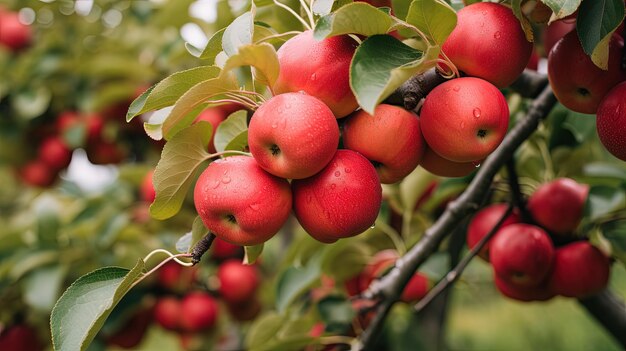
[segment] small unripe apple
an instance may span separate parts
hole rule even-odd
[[[188,294],[183,298],[181,304],[180,326],[184,331],[195,332],[209,329],[215,326],[219,312],[218,305],[215,299],[209,294],[204,292],[196,291]]]
[[[439,85],[428,94],[420,113],[420,128],[429,147],[440,156],[454,162],[470,162],[483,159],[496,149],[503,139],[507,131],[509,122],[509,111],[507,103],[502,93],[493,85],[482,79],[470,77],[449,80]]]
[[[349,75],[351,60],[358,45],[356,41],[347,35],[335,36],[318,41],[313,36],[313,31],[308,30],[291,38],[282,45],[277,53],[281,71],[274,87],[275,94],[303,91],[323,101],[332,111],[337,118],[345,117],[357,108],[358,104],[349,84]]]
[[[158,299],[155,305],[154,310],[154,318],[156,322],[164,328],[168,330],[179,330],[180,324],[182,309],[181,301],[174,297],[170,296],[166,296]]]
[[[349,150],[338,150],[328,165],[320,172],[309,178],[293,181],[292,185],[294,197],[294,212],[298,220],[305,230],[314,238],[325,243],[332,243],[339,239],[360,234],[373,225],[377,217],[382,201],[382,189],[375,169],[367,159],[356,152]]]
[[[553,292],[560,295],[579,298],[589,296],[599,292],[607,286],[610,274],[610,262],[608,257],[598,249],[585,241],[579,241],[557,248],[555,254],[554,268],[550,280],[550,287]]]
[[[558,178],[556,180],[543,184],[535,190],[528,200],[528,209],[536,223],[545,228],[552,233],[562,235],[567,235],[575,231],[582,218],[587,197],[589,190],[589,186],[585,184],[581,184],[572,179],[566,178]]]
[[[23,166],[19,169],[19,176],[22,181],[27,184],[32,186],[39,187],[47,187],[51,186],[55,182],[58,172],[51,168],[46,164],[39,160],[35,160],[28,163]]]
[[[196,266],[192,267],[185,267],[173,261],[169,261],[160,268],[157,272],[157,280],[160,286],[168,290],[173,291],[180,292],[188,290],[192,285],[196,279],[198,270]]]
[[[39,145],[38,154],[39,160],[48,165],[51,169],[60,170],[67,167],[71,161],[72,152],[65,142],[60,137],[54,136],[46,139]]]
[[[375,165],[381,183],[388,184],[398,182],[414,170],[417,166],[422,156],[426,146],[421,133],[418,117],[412,113],[397,106],[382,104],[376,107],[373,116],[362,110],[356,112],[349,116],[343,128],[343,143],[346,148],[358,152],[370,160]]]
[[[526,38],[521,25],[511,9],[501,4],[486,2],[479,2],[465,7],[457,13],[457,25],[441,47],[443,51],[459,70],[470,76],[478,77],[487,80],[499,88],[503,88],[509,85],[520,76],[527,64],[531,55],[533,45]]]
[[[556,295],[550,290],[545,281],[535,286],[530,286],[518,285],[512,282],[507,281],[495,274],[494,278],[494,282],[498,290],[504,295],[512,299],[526,302],[533,301],[545,301],[550,299]]]
[[[211,246],[210,250],[212,258],[218,260],[224,260],[229,258],[238,257],[242,257],[243,252],[243,248],[241,246],[232,244],[219,238],[215,238]]]
[[[424,153],[420,162],[420,166],[432,174],[443,177],[463,177],[470,174],[480,166],[480,161],[466,162],[454,162],[446,159],[440,156],[430,148],[426,148]]]
[[[13,51],[17,51],[29,45],[32,39],[32,35],[31,28],[27,25],[20,22],[18,13],[14,12],[5,12],[0,15],[0,44],[8,48]]]
[[[623,161],[626,161],[626,82],[622,82],[612,89],[604,98],[598,107],[596,119],[597,133],[604,147],[612,154]]]
[[[552,268],[554,252],[553,244],[547,233],[540,228],[532,225],[517,223],[505,227],[499,230],[491,241],[489,255],[495,273],[502,279],[513,284],[523,286],[535,286],[540,284],[550,272]]]
[[[505,204],[493,204],[482,209],[473,217],[468,226],[466,241],[467,241],[467,246],[471,249],[485,236],[488,234],[506,212],[508,206]],[[500,228],[503,228],[512,224],[521,222],[518,211],[515,208],[505,219]],[[490,241],[479,251],[478,255],[486,261],[489,261],[489,245]]]
[[[219,291],[222,298],[229,303],[240,303],[249,300],[253,298],[260,284],[259,272],[255,266],[251,265],[245,265],[238,260],[227,260],[221,264],[218,268],[217,276],[220,282],[220,286]]]
[[[233,244],[244,246],[256,245],[267,241],[281,228],[288,218],[292,203],[292,194],[287,180],[273,176],[260,168],[254,158],[245,156],[232,156],[212,162],[199,177],[194,190],[194,201],[196,209],[206,227],[218,237]]]
[[[248,140],[250,151],[261,168],[276,176],[288,179],[300,179],[309,177],[321,171],[328,163],[334,155],[339,143],[339,128],[332,112],[322,101],[304,93],[287,93],[273,97],[262,105],[253,115],[248,130]]]
[[[595,114],[600,103],[610,90],[619,83],[626,80],[626,69],[621,68],[621,59],[624,48],[624,39],[620,36],[614,33],[609,42],[608,70],[603,70],[596,66],[583,50],[576,31],[571,31],[558,41],[551,51],[548,60],[548,77],[553,91],[559,102],[569,109],[580,113]]]

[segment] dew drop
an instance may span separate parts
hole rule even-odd
[[[499,39],[501,37],[501,33],[502,32],[498,31],[494,33],[494,37],[495,39]]]
[[[271,127],[275,129],[276,127],[277,129],[277,123],[273,122],[275,123],[272,123]]]
[[[219,182],[221,181],[215,181],[213,185],[213,189],[217,188],[221,183]]]
[[[453,88],[454,91],[457,92],[461,89],[460,88],[458,85],[455,85]]]
[[[334,173],[335,177],[340,177],[341,174],[340,171],[335,171]]]
[[[482,15],[485,16],[489,13],[486,11],[482,11]]]
[[[350,168],[346,168],[344,169],[345,173],[350,173],[351,171],[351,169]]]
[[[254,204],[250,204],[249,206],[252,210],[257,211],[258,211],[260,207],[259,204],[253,203]]]
[[[474,108],[473,111],[473,115],[475,118],[479,118],[481,115],[481,110],[478,108]]]
[[[375,227],[375,223],[371,225],[370,228],[370,229],[374,229]]]
[[[231,182],[231,178],[227,176],[226,176],[222,178],[222,183],[227,184]]]
[[[475,167],[478,168],[481,166],[480,162],[472,162]]]
[[[465,122],[462,121],[460,124],[460,128],[462,128],[462,130],[465,126]]]
[[[310,78],[311,81],[315,81],[317,78],[316,73],[313,73]]]
[[[336,184],[331,184],[331,189],[335,189],[336,188]]]

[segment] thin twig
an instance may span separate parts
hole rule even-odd
[[[209,250],[213,242],[216,237],[213,233],[210,232],[206,235],[199,241],[195,244],[191,252],[192,262],[195,266],[201,259],[205,252]]]

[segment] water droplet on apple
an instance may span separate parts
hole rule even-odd
[[[461,121],[463,122],[460,122],[460,127],[462,130],[465,126],[465,122]]]
[[[482,11],[482,15],[485,16],[489,13],[486,11]]]
[[[273,123],[272,123],[271,127],[275,129],[276,127],[277,129],[277,123],[275,122]]]
[[[501,37],[501,33],[502,32],[498,31],[494,33],[494,37],[495,39],[499,39]]]
[[[346,168],[344,169],[345,173],[350,173],[351,171],[351,169],[350,168]]]
[[[221,183],[219,182],[221,181],[215,181],[213,185],[213,189],[217,188]]]
[[[341,174],[340,171],[335,171],[334,173],[335,177],[340,177]]]
[[[227,176],[226,176],[222,178],[222,183],[227,184],[231,182],[231,178]]]
[[[481,166],[480,162],[472,162],[473,165],[477,168],[479,168]]]
[[[479,118],[481,115],[481,110],[478,108],[474,108],[473,111],[473,115],[475,118]]]
[[[335,189],[336,188],[336,184],[331,184],[331,189]]]
[[[258,211],[260,207],[259,204],[253,203],[254,204],[250,204],[249,206],[252,210],[257,211]]]
[[[311,81],[315,81],[317,77],[316,74],[317,73],[313,73],[310,78]]]
[[[461,89],[460,88],[458,85],[455,85],[453,88],[454,91],[457,92]]]
[[[374,229],[375,227],[375,223],[371,225],[370,228],[370,229]]]

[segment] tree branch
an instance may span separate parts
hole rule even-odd
[[[516,169],[516,165],[514,159],[512,158],[506,162],[506,166],[508,175],[508,181],[511,193],[511,199],[513,203],[519,209],[521,217],[523,223],[534,223],[530,214],[526,206],[526,202],[521,191],[518,177]]]
[[[608,289],[607,289],[598,294],[584,299],[579,299],[580,304],[584,306],[587,310],[606,330],[610,332],[615,339],[626,349],[626,306],[622,300]]]
[[[414,110],[418,105],[421,99],[426,97],[427,94],[438,85],[448,80],[448,79],[440,75],[435,67],[423,73],[415,76],[406,81],[404,84],[385,100],[385,102],[394,105],[404,106],[405,109],[410,110]]]
[[[216,237],[214,233],[210,232],[206,235],[195,244],[191,252],[192,258],[192,262],[194,265],[200,262],[202,257],[210,248],[212,244]]]
[[[476,211],[487,192],[494,176],[506,161],[511,158],[516,149],[533,133],[538,126],[541,119],[545,117],[556,103],[556,99],[551,89],[547,84],[547,79],[544,75],[540,80],[545,88],[533,103],[526,117],[520,120],[509,132],[501,144],[486,160],[471,183],[461,196],[449,204],[446,210],[439,218],[424,234],[421,240],[408,251],[406,255],[397,260],[395,266],[389,273],[378,280],[373,281],[369,288],[363,294],[365,298],[376,299],[381,299],[377,314],[370,325],[360,336],[358,347],[365,350],[371,347],[381,328],[384,320],[390,308],[398,299],[401,292],[419,266],[436,250],[443,239],[469,214]]]

